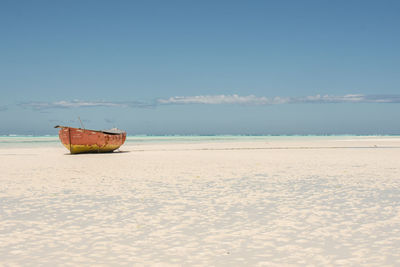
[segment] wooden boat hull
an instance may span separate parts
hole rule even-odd
[[[126,132],[118,133],[106,133],[102,131],[89,130],[85,129],[75,128],[70,127],[58,126],[59,130],[59,137],[63,145],[69,150],[71,154],[86,153],[104,153],[111,152],[117,149],[125,142],[126,138]]]

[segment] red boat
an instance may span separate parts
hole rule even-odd
[[[126,132],[115,128],[108,130],[99,131],[95,130],[91,130],[79,128],[75,128],[64,126],[60,126],[58,125],[54,128],[60,128],[59,133],[59,137],[63,145],[69,150],[71,154],[86,153],[92,153],[101,152],[99,153],[111,152],[117,149],[125,142],[126,138]]]

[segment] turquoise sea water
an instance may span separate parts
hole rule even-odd
[[[375,138],[378,136],[342,135],[327,135],[323,136],[311,135],[294,135],[268,136],[270,135],[262,136],[253,136],[245,135],[247,136],[231,135],[217,135],[215,136],[128,136],[125,144],[146,143],[188,143],[211,142],[221,142],[244,141],[261,141],[296,140],[304,140],[304,141],[313,139],[324,140],[334,139]],[[0,136],[0,148],[18,147],[57,146],[62,144],[57,136],[33,136],[11,135],[9,136]],[[379,136],[379,138],[383,138],[400,137],[400,135],[387,135],[383,136]]]

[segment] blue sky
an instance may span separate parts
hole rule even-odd
[[[166,1],[3,1],[0,6],[0,134],[55,134],[54,124],[78,126],[77,117],[81,116],[87,128],[101,129],[115,126],[127,130],[129,134],[389,134],[400,134],[400,1],[390,1]]]

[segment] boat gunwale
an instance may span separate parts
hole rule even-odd
[[[65,126],[57,125],[53,127],[56,128],[64,128],[73,129],[84,130],[88,131],[97,132],[110,135],[123,135],[127,133],[124,131],[120,133],[114,133],[100,130],[96,130],[80,128]]]

